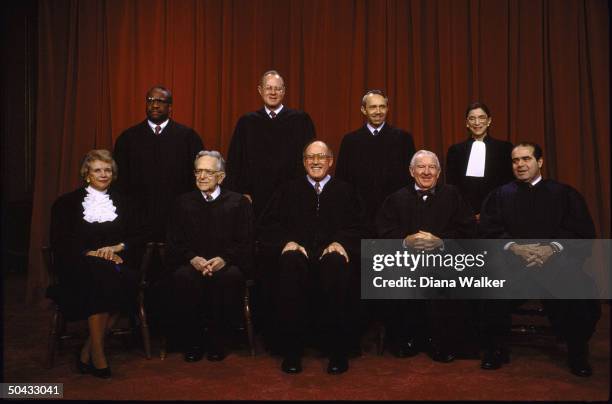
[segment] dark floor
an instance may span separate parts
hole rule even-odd
[[[68,399],[147,400],[213,400],[217,399],[294,400],[298,399],[395,400],[500,400],[608,401],[610,394],[609,304],[604,304],[603,315],[591,345],[594,376],[590,378],[578,378],[569,373],[565,363],[565,347],[549,337],[518,339],[512,348],[512,362],[498,371],[481,371],[478,360],[458,360],[449,364],[433,363],[424,353],[410,359],[397,359],[387,354],[376,356],[371,340],[365,339],[363,356],[350,361],[350,372],[339,376],[330,376],[325,373],[326,359],[312,355],[304,358],[304,372],[298,375],[286,375],[279,370],[279,359],[262,353],[253,359],[244,349],[232,353],[221,363],[212,363],[205,360],[192,364],[184,362],[180,353],[171,353],[164,362],[157,357],[147,362],[139,346],[128,351],[119,340],[108,343],[108,356],[114,374],[111,380],[102,380],[74,373],[71,364],[81,341],[67,341],[57,356],[55,366],[48,371],[43,366],[50,312],[44,305],[25,306],[25,276],[15,274],[5,277],[4,283],[4,382],[37,382],[64,383],[64,397]],[[154,339],[154,351],[158,353],[159,341]]]

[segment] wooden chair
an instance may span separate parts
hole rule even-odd
[[[252,319],[251,304],[251,290],[255,284],[254,280],[245,280],[245,286],[243,300],[243,309],[244,323],[240,326],[240,330],[246,331],[249,350],[251,356],[256,356],[254,330]],[[151,242],[147,244],[147,250],[156,250],[159,255],[162,265],[164,265],[166,258],[166,244],[162,242]],[[160,348],[160,359],[164,360],[167,356],[167,337],[162,332]],[[150,261],[146,264],[149,265]]]
[[[54,363],[55,356],[57,349],[63,341],[72,337],[72,335],[66,333],[66,323],[71,320],[66,318],[62,310],[61,299],[61,289],[54,260],[53,250],[47,246],[43,246],[41,250],[43,261],[49,275],[49,285],[46,292],[46,296],[54,302],[53,313],[50,322],[50,326],[45,364],[46,368],[52,368]],[[143,257],[140,275],[140,282],[137,297],[137,315],[142,337],[146,359],[151,359],[151,351],[150,336],[146,313],[144,305],[144,290],[146,286],[146,273],[144,269],[148,266],[152,252],[148,247]],[[134,334],[135,329],[133,317],[131,317],[131,326],[127,328],[113,328],[109,333],[113,336]]]

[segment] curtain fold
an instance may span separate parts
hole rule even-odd
[[[256,87],[263,71],[276,68],[285,78],[287,87],[285,105],[307,111],[315,123],[318,135],[337,152],[343,134],[363,124],[359,103],[366,88],[383,88],[390,97],[389,123],[412,132],[417,148],[431,149],[444,161],[447,148],[466,137],[464,117],[466,104],[477,99],[486,102],[493,112],[492,135],[509,141],[530,140],[540,143],[545,151],[545,175],[575,186],[586,198],[600,237],[610,237],[609,8],[606,0],[384,0],[171,0],[56,0],[39,2],[39,46],[36,167],[28,279],[28,302],[41,298],[48,281],[40,257],[40,246],[47,243],[50,207],[55,197],[79,186],[78,170],[83,153],[92,148],[110,148],[121,131],[144,118],[144,96],[150,85],[163,84],[174,90],[173,118],[198,130],[206,147],[226,153],[237,117],[261,106]]]

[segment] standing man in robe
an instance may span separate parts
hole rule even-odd
[[[510,142],[495,139],[489,133],[489,128],[492,123],[492,119],[489,108],[482,102],[474,102],[467,107],[466,114],[466,125],[470,138],[460,143],[452,145],[447,151],[446,183],[455,185],[472,208],[478,220],[482,203],[487,195],[496,188],[513,180],[512,167],[510,156],[513,147]]]
[[[410,163],[410,173],[414,181],[386,198],[378,213],[377,221],[378,237],[386,239],[404,239],[404,245],[417,250],[433,251],[443,248],[443,239],[468,239],[476,236],[476,224],[474,215],[469,205],[454,186],[445,184],[438,184],[441,168],[436,154],[426,150],[421,150],[415,153]],[[416,355],[421,348],[427,348],[433,360],[440,362],[452,362],[455,358],[456,330],[462,322],[464,305],[460,304],[458,300],[391,300],[385,315],[385,320],[389,342],[395,356],[402,358]],[[432,341],[429,347],[423,346],[429,336]]]
[[[409,174],[410,161],[415,151],[413,137],[407,132],[393,127],[386,122],[386,118],[388,111],[388,99],[381,90],[369,90],[362,98],[361,111],[367,121],[364,126],[344,136],[340,147],[335,176],[353,185],[364,200],[366,212],[366,223],[370,238],[376,234],[375,223],[376,214],[385,198],[411,181]]]
[[[165,241],[167,218],[174,199],[178,196],[193,189],[193,159],[203,146],[200,136],[192,129],[177,122],[170,118],[172,112],[173,98],[170,90],[161,86],[154,86],[147,92],[145,102],[146,120],[124,131],[115,142],[114,155],[120,174],[116,185],[122,194],[130,196],[147,217],[153,231],[152,241]]]
[[[348,371],[348,350],[355,333],[351,333],[350,308],[359,298],[359,261],[362,213],[360,201],[350,184],[331,177],[328,173],[333,163],[333,154],[327,145],[320,141],[314,141],[304,149],[303,162],[307,174],[284,184],[273,196],[262,216],[259,242],[272,251],[267,286],[273,293],[274,311],[268,314],[274,318],[276,342],[283,357],[281,368],[285,373],[299,373],[302,369],[301,360],[309,329],[319,329],[329,359],[327,373],[338,374]]]
[[[515,146],[511,153],[513,171],[516,180],[493,191],[484,202],[481,213],[481,237],[509,239],[503,250],[508,254],[516,257],[522,264],[517,270],[535,270],[559,270],[554,261],[572,262],[571,247],[555,241],[545,244],[526,243],[519,239],[595,239],[595,228],[584,199],[573,187],[548,179],[542,179],[541,169],[544,161],[541,147],[535,143],[524,142]],[[568,362],[571,372],[577,376],[588,377],[593,373],[588,358],[588,342],[593,334],[601,313],[599,300],[571,300],[547,299],[541,301],[555,330],[566,340],[568,349]],[[486,302],[483,319],[483,340],[485,353],[480,368],[491,370],[500,368],[503,362],[508,362],[509,355],[503,340],[509,332],[511,309],[521,300],[498,300]],[[572,276],[580,276],[578,267]],[[553,266],[546,267],[547,262]]]
[[[315,136],[315,129],[312,121],[307,113],[284,106],[282,102],[286,91],[284,80],[276,70],[270,70],[263,74],[258,89],[264,104],[263,108],[243,115],[237,122],[228,151],[226,188],[244,194],[253,204],[253,208],[256,218],[260,215],[268,200],[275,190],[285,182],[305,173],[301,164],[301,155],[304,148]]]

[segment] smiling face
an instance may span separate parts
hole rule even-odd
[[[327,174],[333,164],[333,159],[332,154],[326,144],[320,141],[315,141],[304,151],[303,163],[309,177],[315,181],[319,181],[326,177]]]
[[[197,188],[201,191],[210,194],[216,189],[217,185],[221,184],[225,177],[225,172],[219,170],[219,162],[215,157],[209,156],[204,156],[197,159],[194,169],[195,180]]]
[[[170,102],[168,95],[164,90],[158,88],[154,88],[147,94],[146,103],[146,114],[148,119],[152,122],[157,124],[165,122],[168,118],[172,110],[172,105]]]
[[[284,98],[285,92],[284,82],[281,76],[274,74],[270,74],[265,76],[262,83],[258,87],[259,94],[260,94],[264,103],[269,109],[274,110],[278,108]]]
[[[466,126],[473,138],[479,139],[485,136],[490,125],[492,120],[482,108],[476,108],[469,111],[468,115],[466,118]]]
[[[369,124],[374,127],[378,127],[385,122],[386,117],[388,110],[388,106],[385,97],[379,94],[369,94],[365,99],[365,104],[361,108],[362,113],[367,119]]]
[[[534,153],[534,148],[530,146],[516,146],[512,152],[512,165],[514,174],[517,180],[523,182],[531,182],[539,176],[541,175],[541,168],[543,164],[543,158],[536,160]]]
[[[415,181],[416,185],[423,190],[427,190],[435,187],[441,171],[434,157],[430,155],[421,155],[416,158],[413,166],[410,167],[410,172]]]
[[[113,169],[111,164],[100,160],[95,160],[88,164],[88,170],[87,174],[86,179],[90,186],[99,191],[103,191],[107,189],[112,182],[113,178]]]

